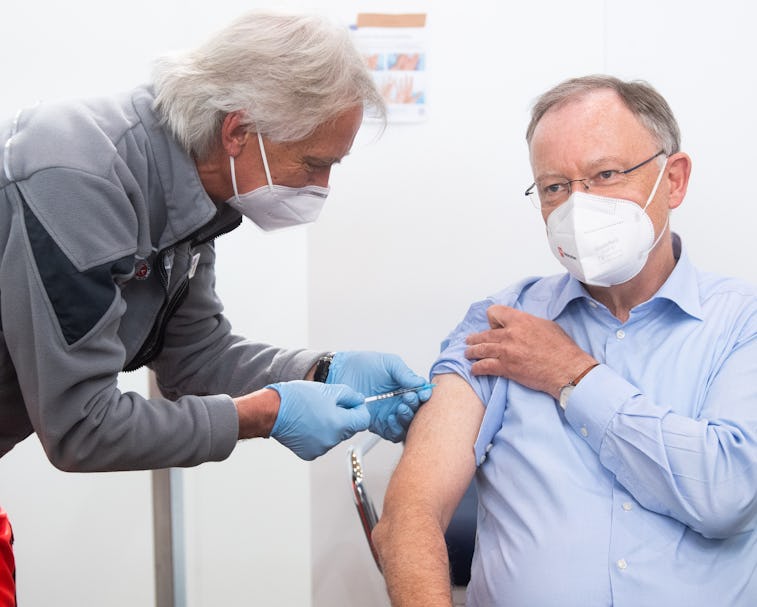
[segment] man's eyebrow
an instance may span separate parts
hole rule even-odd
[[[307,155],[303,157],[303,160],[309,164],[326,166],[328,165],[339,164],[343,159],[350,154],[348,152],[345,156],[341,157],[317,156]]]
[[[553,172],[551,173],[547,173],[541,174],[535,177],[535,182],[539,182],[550,179],[561,180],[568,180],[564,175],[560,173]]]
[[[619,156],[604,156],[592,160],[584,164],[588,173],[589,172],[597,169],[602,170],[612,169],[615,170],[622,170],[625,168]],[[563,174],[558,172],[548,172],[536,177],[535,181],[540,182],[547,179],[567,180],[570,179]],[[582,176],[587,177],[588,175]]]
[[[599,167],[610,168],[624,168],[620,165],[624,164],[619,156],[605,156],[596,159],[587,163],[585,166],[595,168]]]

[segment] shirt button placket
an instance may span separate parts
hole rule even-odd
[[[635,521],[636,503],[631,495],[616,483],[612,491],[612,515],[610,545],[610,560],[608,564],[611,576],[616,578],[613,587],[613,593],[617,592],[622,595],[628,590],[627,585],[634,583],[628,576],[634,556],[639,548],[637,528],[638,521]]]
[[[627,343],[629,336],[626,329],[616,328],[608,332],[605,343],[605,354],[606,358],[605,362],[612,367],[614,361],[623,360],[626,355],[626,349],[632,345]]]

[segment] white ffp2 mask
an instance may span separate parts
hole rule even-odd
[[[660,171],[652,191],[643,208],[632,201],[601,196],[578,191],[572,193],[567,201],[555,209],[547,218],[547,234],[550,248],[555,256],[571,275],[581,282],[595,286],[606,287],[624,283],[636,276],[645,265],[649,254],[661,237],[667,226],[667,219],[656,241],[654,237],[654,228],[646,210],[654,197],[666,167],[666,163]]]
[[[257,134],[268,185],[260,187],[250,192],[240,194],[237,188],[234,157],[230,156],[230,167],[234,196],[226,202],[247,217],[266,232],[312,222],[318,218],[331,188],[312,185],[298,188],[273,184],[270,173],[261,135]]]

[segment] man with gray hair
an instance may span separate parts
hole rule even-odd
[[[753,285],[696,270],[669,224],[669,215],[685,198],[692,162],[680,149],[678,126],[666,101],[648,83],[591,75],[561,83],[537,100],[527,132],[534,182],[526,191],[544,218],[549,246],[568,273],[544,278],[529,278],[473,305],[464,319],[445,341],[431,372],[438,387],[410,426],[403,456],[388,487],[383,513],[373,535],[394,606],[452,604],[443,534],[457,503],[473,477],[478,494],[477,538],[466,605],[476,607],[692,605],[752,606],[757,595],[757,290]]]
[[[15,119],[0,125],[0,188],[2,265],[0,269],[0,457],[34,431],[53,465],[65,471],[109,471],[191,466],[228,457],[240,439],[272,436],[303,459],[311,460],[355,433],[367,429],[393,441],[400,441],[419,403],[431,396],[424,380],[393,354],[284,349],[234,336],[214,289],[215,238],[240,226],[243,214],[265,231],[315,221],[326,197],[331,168],[349,152],[366,107],[384,113],[383,101],[347,30],[321,17],[261,13],[246,14],[194,51],[159,61],[153,84],[115,98],[45,104],[19,112]],[[154,370],[162,396],[156,399],[118,391],[118,373],[146,365]],[[13,604],[11,535],[0,508],[0,605]],[[363,397],[403,388],[412,389],[400,396],[365,405]]]

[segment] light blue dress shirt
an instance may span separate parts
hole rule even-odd
[[[469,382],[487,408],[474,449],[478,463],[476,482],[479,494],[478,533],[467,603],[469,607],[665,606],[750,607],[757,606],[757,288],[741,281],[700,272],[692,266],[674,234],[677,265],[655,297],[633,309],[627,322],[622,323],[569,275],[529,279],[471,306],[464,320],[446,339],[431,375],[456,372]],[[583,378],[570,396],[565,414],[550,396],[501,378],[472,376],[464,355],[466,335],[488,328],[486,309],[498,302],[557,322],[581,347],[602,363]]]

